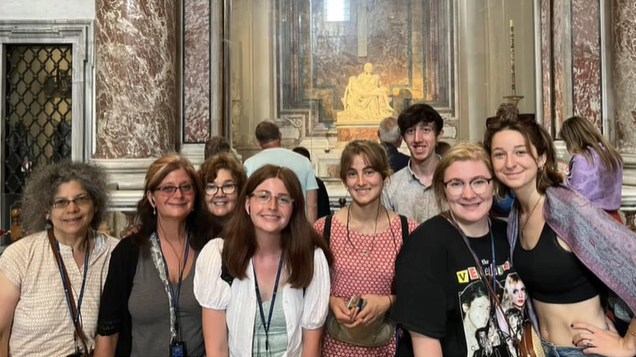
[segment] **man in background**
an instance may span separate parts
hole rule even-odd
[[[398,148],[402,145],[402,140],[396,118],[392,117],[387,117],[382,120],[379,125],[378,136],[382,145],[386,150],[390,166],[393,173],[397,172],[407,166],[409,161],[410,157],[398,151]]]
[[[263,121],[258,124],[255,130],[255,135],[259,145],[263,150],[248,159],[243,163],[248,177],[259,168],[265,165],[269,164],[286,167],[293,171],[297,176],[301,184],[306,201],[306,211],[308,220],[313,224],[317,218],[317,194],[318,186],[311,163],[307,158],[288,149],[282,147],[282,135],[279,129],[275,123],[268,121]]]
[[[206,160],[211,157],[217,154],[224,152],[231,153],[231,148],[229,144],[225,138],[221,136],[213,136],[208,139],[205,145],[204,153],[204,157]]]

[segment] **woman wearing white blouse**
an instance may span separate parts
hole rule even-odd
[[[238,201],[245,207],[238,207],[222,234],[223,239],[214,239],[205,246],[197,261],[194,284],[195,296],[203,308],[203,329],[207,356],[319,356],[322,328],[327,315],[330,289],[329,267],[334,260],[323,238],[314,231],[306,218],[304,200],[300,183],[294,173],[286,168],[270,165],[266,165],[252,174],[241,193]]]

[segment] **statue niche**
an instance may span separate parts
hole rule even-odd
[[[364,72],[357,76],[350,77],[342,100],[344,107],[344,111],[337,113],[337,118],[336,125],[341,124],[348,124],[377,123],[386,117],[394,115],[394,109],[390,106],[389,93],[389,89],[380,85],[380,80],[378,75],[373,74],[373,65],[367,62],[364,66]]]

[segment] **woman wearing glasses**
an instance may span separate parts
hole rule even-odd
[[[138,202],[136,219],[141,226],[138,232],[120,242],[113,252],[101,302],[95,356],[146,356],[173,355],[201,356],[205,355],[201,323],[201,308],[194,297],[193,288],[194,265],[199,251],[212,236],[211,217],[205,205],[201,181],[194,168],[188,160],[177,155],[166,155],[151,164],[146,175],[144,189],[146,195]]]
[[[208,209],[215,219],[215,231],[219,233],[222,227],[226,225],[236,207],[239,193],[247,180],[247,176],[243,167],[232,154],[226,153],[220,153],[206,160],[201,166],[199,170],[199,174],[203,183],[205,192],[205,199]]]
[[[241,206],[234,213],[228,224],[223,237],[210,241],[202,251],[196,267],[195,294],[203,309],[203,328],[207,356],[320,356],[322,327],[326,317],[329,297],[329,267],[332,257],[322,237],[315,232],[307,220],[302,189],[297,176],[289,169],[268,164],[255,171],[248,180],[238,199]]]
[[[605,311],[608,293],[614,293],[624,300],[631,311],[636,311],[636,266],[634,260],[636,253],[636,238],[633,233],[584,197],[562,183],[563,179],[557,168],[556,152],[549,134],[545,128],[533,120],[518,117],[497,121],[486,130],[484,144],[491,157],[495,174],[500,181],[516,193],[516,200],[508,220],[508,238],[513,251],[512,256],[515,268],[526,287],[534,309],[529,311],[535,327],[543,339],[542,343],[547,356],[632,356],[636,355],[636,320],[625,316],[630,323],[625,332],[619,334],[607,325]]]
[[[440,357],[445,356],[517,356],[515,336],[511,332],[506,313],[500,305],[507,276],[514,273],[510,263],[510,249],[506,236],[506,223],[488,216],[495,192],[492,166],[485,150],[477,144],[460,143],[449,150],[437,164],[433,178],[433,185],[438,205],[448,204],[449,210],[424,222],[413,232],[402,248],[396,263],[396,285],[397,297],[391,312],[391,319],[406,331],[400,341],[398,356]]]
[[[118,240],[96,231],[106,214],[108,195],[106,176],[102,169],[86,163],[63,162],[42,167],[31,174],[23,195],[22,220],[27,231],[39,231],[11,244],[0,257],[0,356],[65,356],[77,353],[84,353],[93,349],[101,293],[112,251]],[[70,279],[66,285],[65,274]],[[70,300],[75,304],[73,309],[70,305]]]

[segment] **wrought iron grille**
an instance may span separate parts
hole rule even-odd
[[[4,177],[2,206],[3,222],[9,222],[9,211],[19,205],[26,178],[35,167],[71,157],[72,137],[71,133],[72,105],[72,45],[20,45],[6,46],[6,76],[5,81],[6,95],[5,100],[6,116],[3,123],[5,136],[3,169]]]

